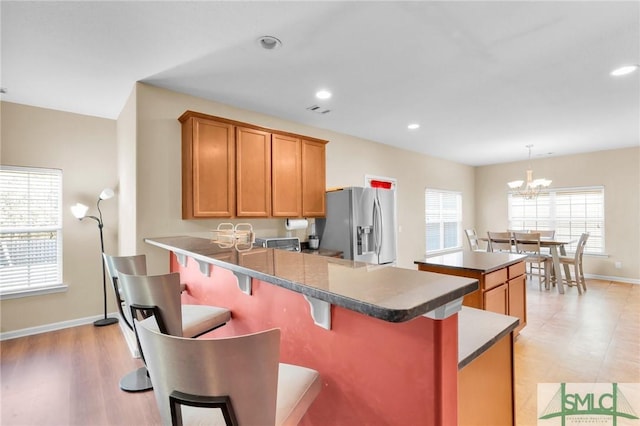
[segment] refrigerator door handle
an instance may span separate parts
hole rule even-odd
[[[374,239],[375,251],[376,255],[380,255],[382,244],[382,228],[381,230],[382,222],[382,210],[378,199],[375,197],[374,204]]]

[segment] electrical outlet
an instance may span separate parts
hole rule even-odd
[[[622,262],[618,261],[616,261],[615,264],[615,268],[617,269],[621,269],[622,267]]]

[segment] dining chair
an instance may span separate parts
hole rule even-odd
[[[493,252],[513,252],[513,236],[511,232],[497,232],[487,231],[488,239],[488,251]]]
[[[475,229],[465,229],[465,234],[471,251],[487,252],[486,251],[486,250],[481,248],[479,245],[479,241],[478,236]]]
[[[547,239],[551,240],[556,237],[555,236],[555,230],[534,230],[536,231],[532,231],[540,234],[540,238],[543,239]],[[547,255],[551,255],[551,249],[548,247],[542,247],[540,252]]]
[[[154,385],[154,392],[162,420],[165,425],[217,424],[228,425],[297,425],[321,390],[322,385],[319,372],[308,368],[279,362],[280,352],[280,329],[272,329],[244,335],[211,339],[189,339],[160,333],[154,316],[142,321],[135,320],[141,344]]]
[[[514,232],[514,239],[517,253],[526,255],[525,261],[527,266],[527,275],[530,281],[536,276],[541,289],[543,283],[548,290],[550,281],[550,273],[552,265],[552,257],[541,252],[540,238],[540,233],[534,232],[523,233],[519,232]]]
[[[564,276],[562,279],[563,283],[569,286],[577,286],[579,294],[587,290],[586,281],[583,270],[583,255],[586,244],[590,234],[588,233],[582,233],[578,241],[574,256],[560,256],[559,260],[561,265],[568,265],[573,266],[575,279],[570,277]],[[559,275],[562,272],[558,272]]]
[[[540,238],[545,239],[553,239],[555,236],[555,230],[537,230],[533,231],[530,232],[540,233]]]

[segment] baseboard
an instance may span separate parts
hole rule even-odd
[[[32,335],[49,332],[62,329],[74,327],[82,325],[91,324],[95,321],[103,318],[103,315],[98,315],[96,316],[88,317],[65,321],[17,330],[0,333],[0,341],[29,336]],[[111,317],[119,318],[118,313],[111,313],[106,316]]]
[[[609,281],[619,282],[631,284],[640,285],[640,279],[628,278],[612,276],[608,276],[589,274],[585,274],[585,278],[596,279],[600,280]]]

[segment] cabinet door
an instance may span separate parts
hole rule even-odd
[[[483,293],[484,302],[484,310],[490,311],[506,315],[508,314],[508,287],[506,283]]]
[[[300,139],[283,135],[273,134],[272,137],[272,207],[272,216],[277,217],[300,217],[302,213],[302,168],[301,145]]]
[[[183,124],[182,147],[182,161],[183,219],[214,217],[232,217],[235,213],[235,146],[233,126],[228,124],[205,119],[191,117]]]
[[[513,360],[513,347],[511,334],[503,337],[494,345],[476,359],[459,371],[458,376],[458,424],[462,426],[467,425],[514,425],[514,393]]]
[[[514,331],[514,335],[517,335],[522,328],[526,325],[526,275],[522,275],[510,280],[508,283],[508,295],[509,301],[508,308],[508,315],[520,318],[520,323]]]
[[[242,127],[236,127],[236,217],[268,217],[271,212],[271,134],[260,130]]]
[[[326,213],[325,206],[326,178],[325,163],[326,165],[325,152],[325,144],[321,142],[302,140],[302,216],[307,217],[324,217]]]

